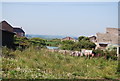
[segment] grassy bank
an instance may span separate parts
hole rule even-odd
[[[32,48],[28,48],[23,51],[22,52],[18,50],[14,51],[6,51],[6,49],[3,49],[2,67],[4,69],[2,69],[3,74],[2,74],[4,79],[10,78],[19,79],[69,79],[75,79],[73,78],[80,79],[97,79],[110,78],[115,79],[119,78],[117,74],[116,73],[117,65],[117,61],[113,60],[106,60],[102,58],[85,59],[84,57],[74,57],[67,55],[61,55],[63,54],[49,52],[48,50],[44,49],[39,50],[31,47]]]

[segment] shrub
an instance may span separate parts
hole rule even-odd
[[[88,40],[86,39],[85,41],[84,39],[78,42],[74,42],[69,40],[63,41],[62,42],[61,49],[66,50],[75,50],[80,51],[82,49],[91,49],[96,47],[96,45]]]
[[[47,46],[57,46],[57,47],[61,44],[61,40],[59,39],[53,39],[51,40],[47,40],[46,43]]]
[[[89,40],[89,38],[84,36],[82,36],[78,37],[78,39],[79,43],[81,41],[85,41]]]
[[[110,51],[106,50],[103,52],[105,53],[105,57],[106,59],[110,59],[117,60],[117,55],[116,54],[118,53],[114,50]]]
[[[16,48],[21,50],[27,48],[25,47],[29,47],[30,43],[29,44],[29,39],[25,37],[17,37],[15,34],[14,39],[14,43],[16,46]]]
[[[46,49],[42,48],[41,50],[37,50],[32,47],[28,48],[26,48],[26,49],[22,51],[18,51],[18,50],[12,52],[14,53],[11,53],[16,55],[17,56],[13,59],[9,59],[8,57],[4,57],[2,61],[3,63],[2,62],[3,71],[2,69],[3,75],[2,73],[3,77],[1,78],[5,79],[9,78],[20,79],[62,79],[74,79],[72,78],[78,79],[82,78],[83,79],[87,78],[100,79],[104,78],[105,74],[107,76],[109,76],[109,78],[118,78],[115,73],[115,72],[117,65],[117,61],[113,60],[107,60],[100,58],[87,59],[80,57],[72,57],[68,55],[64,55],[56,52],[51,52]],[[9,49],[6,49],[3,51],[7,50]],[[6,54],[9,53],[8,51]]]
[[[93,50],[93,52],[95,55],[96,56],[104,56],[104,51],[100,49],[95,49],[97,50]]]
[[[8,48],[5,46],[6,47],[2,47],[2,56],[5,57],[13,57],[14,55],[12,53],[13,50]]]
[[[118,48],[112,45],[108,45],[110,46],[107,46],[105,50],[112,51],[116,51],[117,49]]]
[[[30,39],[29,40],[30,44],[34,46],[37,46],[42,47],[46,46],[46,42],[45,44],[46,40],[39,38],[32,38]]]
[[[62,41],[62,44],[60,48],[64,50],[73,50],[73,48],[74,42],[70,40],[65,40],[67,41]]]

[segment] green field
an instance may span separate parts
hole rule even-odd
[[[2,75],[3,79],[7,79],[11,78],[18,79],[118,79],[119,77],[116,71],[117,69],[117,64],[118,64],[116,60],[111,60],[113,59],[106,60],[103,58],[98,58],[86,59],[83,57],[74,57],[67,55],[63,55],[59,53],[55,52],[54,53],[50,52],[46,49],[39,49],[39,50],[32,47],[28,48],[23,51],[22,52],[18,50],[14,51],[9,50],[5,48],[3,48],[2,68]]]

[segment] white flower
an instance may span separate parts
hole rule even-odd
[[[19,71],[20,69],[20,67],[18,67],[15,69]]]

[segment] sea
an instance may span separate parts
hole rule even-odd
[[[49,40],[57,38],[57,39],[61,39],[67,37],[68,37],[68,36],[64,35],[36,35],[30,34],[26,34],[26,37],[29,38],[35,38],[35,37],[44,39]],[[69,37],[71,37],[77,40],[79,38],[74,36],[69,36]]]

